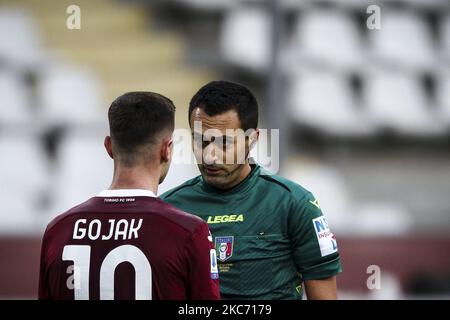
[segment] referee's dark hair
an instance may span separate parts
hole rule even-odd
[[[120,96],[112,102],[108,112],[112,148],[116,158],[125,166],[133,166],[139,159],[140,155],[151,153],[151,146],[158,144],[165,135],[171,135],[174,129],[174,123],[175,107],[172,101],[163,95],[151,92],[129,92]]]
[[[188,115],[190,120],[193,110],[198,107],[211,117],[228,111],[229,110],[235,110],[238,114],[242,129],[245,131],[249,129],[256,129],[258,124],[258,104],[256,99],[252,92],[243,85],[227,81],[212,81],[202,87],[192,98],[190,102]]]

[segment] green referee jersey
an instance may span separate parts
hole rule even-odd
[[[249,176],[238,185],[227,191],[217,189],[205,183],[200,175],[161,195],[162,199],[183,210],[203,218],[208,224],[212,234],[217,254],[222,299],[300,299],[302,295],[302,281],[330,277],[342,271],[336,241],[321,210],[318,202],[311,193],[295,183],[276,175],[270,175],[258,165],[252,165],[252,170]]]

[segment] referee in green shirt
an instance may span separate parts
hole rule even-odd
[[[201,175],[163,194],[162,199],[185,211],[201,217],[208,223],[216,249],[222,299],[301,299],[304,287],[308,299],[337,299],[336,276],[342,270],[336,241],[321,210],[318,202],[310,192],[299,185],[282,177],[270,174],[258,165],[251,164],[247,155],[260,134],[257,128],[258,116],[258,105],[254,96],[245,86],[225,81],[213,81],[202,87],[192,98],[189,108],[189,120],[193,138],[194,152]],[[236,132],[247,132],[245,139],[239,139]],[[241,162],[238,155],[244,155]]]

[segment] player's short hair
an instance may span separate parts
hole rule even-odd
[[[122,163],[127,166],[133,165],[138,156],[143,152],[149,152],[149,146],[156,144],[167,133],[171,134],[174,129],[174,121],[175,107],[172,101],[163,95],[151,92],[129,92],[120,96],[112,102],[108,112],[108,116],[110,129],[110,134],[114,151]]]
[[[258,124],[258,104],[256,98],[250,90],[241,84],[225,81],[212,81],[202,87],[192,98],[190,102],[189,109],[188,119],[190,119],[192,113],[195,108],[200,107],[208,116],[213,116],[221,114],[230,110],[235,110],[238,114],[242,129],[245,131],[249,129],[256,129]]]

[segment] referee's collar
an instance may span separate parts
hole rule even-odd
[[[97,197],[136,197],[140,196],[151,197],[156,197],[156,196],[153,192],[149,190],[139,189],[115,189],[111,190],[104,190],[97,195]]]

